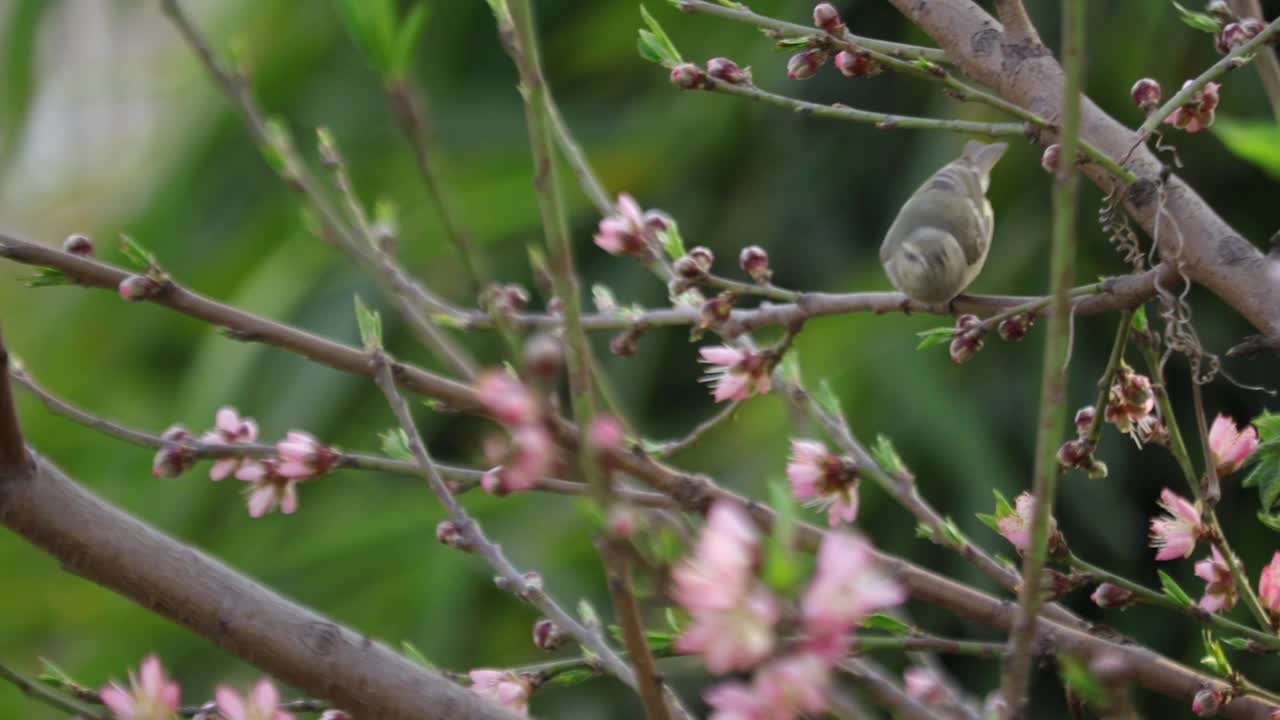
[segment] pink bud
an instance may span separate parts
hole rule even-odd
[[[675,260],[673,264],[673,269],[676,274],[683,279],[692,281],[697,280],[705,276],[706,270],[699,264],[695,258],[687,254]]]
[[[955,328],[958,330],[967,330],[980,324],[980,318],[972,314],[963,314],[957,317]]]
[[[802,80],[812,78],[827,60],[828,56],[826,51],[813,49],[801,52],[790,57],[787,66],[787,78],[795,80]]]
[[[842,29],[842,24],[841,19],[837,10],[831,3],[823,2],[816,5],[813,11],[813,19],[815,27],[832,34],[839,34]]]
[[[130,275],[120,282],[118,286],[118,293],[124,299],[132,302],[141,301],[154,295],[160,288],[159,284],[150,278],[142,275]]]
[[[975,354],[982,349],[984,342],[981,334],[971,333],[963,333],[955,337],[952,341],[949,350],[951,359],[957,363],[963,363],[967,361]]]
[[[1051,173],[1056,172],[1060,166],[1061,146],[1055,143],[1047,147],[1043,153],[1040,162],[1041,165],[1044,170]]]
[[[1082,467],[1088,464],[1092,454],[1086,441],[1077,439],[1066,442],[1060,448],[1057,454],[1057,461],[1061,467],[1066,468]]]
[[[634,329],[625,331],[616,335],[610,339],[609,345],[611,353],[620,357],[633,357],[638,350],[638,340],[641,334]]]
[[[528,291],[523,287],[517,284],[511,284],[499,285],[495,284],[487,287],[485,291],[485,296],[482,300],[482,304],[490,310],[503,315],[513,315],[526,307],[529,301]]]
[[[621,449],[624,439],[624,431],[620,422],[614,417],[610,415],[598,415],[592,418],[589,434],[589,441],[592,446],[601,451],[610,452]]]
[[[1034,320],[1034,316],[1028,313],[1016,315],[1005,319],[1000,322],[998,326],[998,333],[1001,338],[1007,342],[1015,342],[1022,339],[1027,333]]]
[[[439,542],[451,548],[462,550],[468,550],[469,546],[462,533],[455,523],[449,520],[445,520],[438,523],[436,529],[436,537]]]
[[[1097,606],[1104,609],[1121,609],[1133,604],[1137,598],[1131,591],[1111,583],[1101,583],[1095,590],[1090,597]]]
[[[1235,22],[1225,25],[1216,37],[1216,48],[1221,54],[1226,54],[1248,42],[1251,36],[1243,24]]]
[[[1197,692],[1193,699],[1192,710],[1198,717],[1215,717],[1224,703],[1228,698],[1222,688],[1204,688]]]
[[[769,258],[767,252],[759,246],[752,245],[744,248],[740,254],[739,261],[741,269],[750,276],[758,283],[767,283],[771,278],[772,273],[769,264]]]
[[[1155,109],[1162,97],[1162,89],[1158,82],[1150,78],[1142,78],[1135,83],[1131,90],[1131,97],[1134,103],[1148,113]]]
[[[1239,23],[1247,35],[1250,39],[1254,37],[1264,30],[1266,26],[1264,22],[1257,18],[1250,17],[1240,20]]]
[[[561,630],[550,619],[542,618],[534,623],[532,631],[533,644],[540,649],[546,651],[554,650],[563,643],[564,636]]]
[[[319,718],[319,720],[352,720],[350,714],[340,710],[326,710]]]
[[[880,74],[884,68],[866,52],[853,52],[845,50],[837,54],[834,61],[836,68],[845,76],[851,78],[871,77]]]
[[[696,246],[688,251],[687,255],[692,258],[704,271],[709,271],[714,261],[714,254],[710,249],[703,246]]]
[[[744,69],[728,58],[718,57],[708,60],[706,67],[708,76],[730,84],[751,84],[752,80],[751,72],[749,68]]]
[[[84,257],[91,257],[95,254],[93,244],[90,238],[81,234],[72,234],[65,239],[62,248],[64,252]]]
[[[674,67],[671,72],[670,79],[671,83],[681,89],[689,90],[703,88],[706,84],[706,74],[693,63],[681,63]]]
[[[621,504],[614,504],[610,510],[607,522],[607,528],[612,537],[625,538],[629,537],[637,530],[641,519],[633,508]]]
[[[537,571],[529,570],[524,573],[522,577],[524,584],[524,590],[522,594],[535,593],[541,593],[544,589],[544,583],[542,577]]]
[[[553,380],[559,375],[563,361],[563,355],[560,340],[550,333],[543,332],[534,335],[525,343],[524,352],[524,365],[532,376],[548,381]]]
[[[1084,436],[1091,428],[1096,416],[1096,409],[1091,405],[1082,408],[1078,410],[1075,416],[1074,423],[1078,434]]]

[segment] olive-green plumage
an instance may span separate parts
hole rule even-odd
[[[994,223],[991,205],[985,196],[992,168],[1008,148],[1006,143],[987,144],[971,140],[965,146],[961,157],[940,169],[913,193],[898,213],[881,246],[880,259],[893,285],[912,299],[929,304],[947,303],[965,290],[982,269],[989,251]]]

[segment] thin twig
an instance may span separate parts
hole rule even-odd
[[[596,545],[606,571],[606,581],[626,647],[639,684],[639,692],[648,720],[671,720],[672,716],[664,696],[665,681],[650,650],[644,625],[631,583],[629,566],[625,549],[618,546],[619,541],[611,538],[598,539]]]
[[[1054,220],[1050,270],[1051,294],[1054,298],[1046,334],[1032,493],[1034,498],[1029,545],[1025,553],[1017,617],[1009,638],[1010,651],[1003,670],[1001,692],[1005,704],[1002,717],[1011,720],[1024,717],[1029,699],[1029,679],[1037,623],[1043,600],[1041,588],[1057,481],[1061,471],[1055,456],[1065,427],[1066,360],[1069,350],[1068,333],[1072,315],[1068,295],[1074,278],[1076,247],[1076,218],[1079,178],[1075,163],[1063,162],[1057,172],[1053,194]],[[1086,0],[1066,0],[1062,6],[1064,85],[1061,142],[1063,157],[1073,159],[1079,141],[1081,95],[1084,83]]]
[[[1204,407],[1202,387],[1193,365],[1190,379],[1193,398],[1193,406],[1196,417],[1196,424],[1200,440],[1203,462],[1205,470],[1202,479],[1203,500],[1207,509],[1214,509],[1221,498],[1220,483],[1212,450],[1209,441],[1209,434]]]
[[[669,457],[694,445],[707,433],[732,418],[738,409],[740,402],[734,399],[723,406],[717,413],[697,425],[683,437],[659,444],[652,452],[659,457]]]
[[[1099,390],[1093,419],[1085,436],[1085,442],[1090,451],[1096,449],[1100,439],[1101,431],[1109,401],[1111,387],[1122,363],[1132,324],[1133,314],[1132,310],[1125,310],[1121,314],[1111,352],[1106,367],[1098,385]]]
[[[87,718],[92,718],[96,720],[110,720],[111,714],[93,711],[69,699],[37,682],[30,680],[21,674],[0,663],[0,678],[14,685],[24,696],[76,717]]]
[[[906,720],[936,720],[935,715],[920,701],[910,696],[880,669],[863,659],[850,658],[841,662],[839,668],[859,685],[880,705],[890,710],[895,718]]]

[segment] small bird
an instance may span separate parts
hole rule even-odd
[[[949,303],[969,286],[982,269],[989,251],[994,223],[992,207],[985,195],[990,183],[990,171],[1009,147],[1006,143],[989,144],[969,140],[960,157],[938,170],[907,200],[889,229],[880,249],[881,262],[892,284],[910,299],[929,304]]]

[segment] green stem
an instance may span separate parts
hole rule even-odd
[[[547,93],[545,100],[547,110],[555,140],[570,167],[578,179],[582,190],[594,205],[601,216],[606,216],[614,212],[614,204],[605,188],[590,166],[585,154],[580,145],[569,130],[551,94]]]
[[[578,449],[579,471],[595,491],[596,499],[603,505],[609,504],[610,488],[607,476],[600,472],[587,438],[595,411],[590,352],[581,321],[582,311],[578,280],[574,265],[570,235],[566,219],[556,163],[552,153],[551,121],[546,99],[549,95],[541,65],[531,0],[512,0],[509,5],[512,32],[508,45],[520,77],[534,165],[534,181],[547,242],[552,284],[562,306],[566,365],[574,420],[584,434]]]
[[[97,720],[107,720],[111,715],[94,713],[49,689],[40,683],[31,680],[0,663],[0,678],[9,682],[27,697],[78,718],[93,718]]]
[[[701,285],[732,291],[739,295],[754,295],[784,302],[794,303],[800,298],[801,293],[777,287],[771,284],[765,285],[737,281],[715,275],[710,275],[705,279],[701,281]]]
[[[1280,18],[1271,22],[1257,35],[1241,46],[1233,50],[1195,79],[1188,85],[1177,92],[1163,105],[1151,113],[1137,131],[1139,136],[1145,139],[1168,116],[1188,101],[1207,84],[1219,78],[1248,61],[1257,50],[1265,50],[1268,43],[1280,33]]]
[[[750,85],[733,84],[708,78],[707,90],[745,98],[808,115],[872,124],[881,129],[914,129],[944,131],[995,138],[1002,137],[1021,137],[1025,135],[1025,126],[1020,123],[992,123],[934,118],[903,116],[861,110],[845,106],[816,103],[795,99],[769,92]]]
[[[1134,594],[1141,602],[1175,612],[1227,634],[1241,636],[1257,644],[1263,652],[1280,652],[1280,638],[1234,621],[1215,613],[1208,613],[1195,606],[1183,605],[1162,593],[1092,564],[1071,553],[1067,563],[1073,568],[1085,573],[1101,582],[1106,582],[1120,587]]]
[[[1070,316],[1069,292],[1073,281],[1076,247],[1076,217],[1079,177],[1075,163],[1063,162],[1057,173],[1053,195],[1054,217],[1051,265],[1051,295],[1053,299],[1045,345],[1033,486],[1034,503],[1030,529],[1030,542],[1024,559],[1018,611],[1009,638],[1010,653],[1004,668],[1001,692],[1007,702],[1007,718],[1024,718],[1027,704],[1030,670],[1038,616],[1042,605],[1042,571],[1046,562],[1053,501],[1060,470],[1056,456],[1065,425],[1066,365]],[[1084,76],[1085,0],[1068,0],[1062,4],[1064,85],[1061,142],[1063,157],[1074,158],[1080,131],[1080,107]]]

